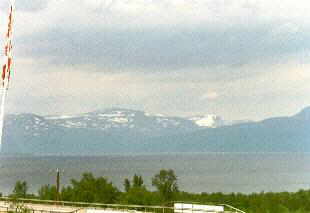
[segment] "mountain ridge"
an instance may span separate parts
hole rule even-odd
[[[75,115],[43,116],[27,113],[6,116],[2,149],[2,153],[41,154],[87,154],[110,153],[139,152],[251,152],[283,152],[310,151],[309,141],[310,137],[310,106],[291,116],[270,118],[262,121],[248,121],[240,123],[231,121],[226,121],[215,115],[206,116],[207,122],[200,126],[197,122],[205,117],[188,118],[172,117],[160,115],[153,115],[142,111],[116,108],[105,110],[99,110],[92,112]],[[202,126],[207,123],[211,126]],[[228,122],[233,123],[227,126]]]

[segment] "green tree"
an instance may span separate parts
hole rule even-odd
[[[131,186],[130,180],[126,178],[124,181],[124,184],[125,192],[128,192],[130,190]]]
[[[94,202],[110,203],[114,203],[118,198],[119,194],[119,190],[110,182],[105,178],[103,177],[95,178],[92,173],[84,173],[80,181],[73,179],[71,181],[71,185],[73,186],[68,186],[67,188],[63,188],[62,192],[63,194],[62,196],[66,199],[70,199],[71,201]]]
[[[128,192],[123,194],[121,201],[121,203],[127,204],[144,205],[154,205],[158,199],[155,197],[155,193],[153,193],[149,191],[144,187],[132,187]]]
[[[57,193],[56,186],[47,185],[43,185],[38,191],[39,199],[46,200],[55,200],[57,196]]]
[[[132,179],[132,185],[129,179],[125,178],[124,183],[125,192],[127,192],[132,188],[138,188],[144,186],[144,184],[143,186],[144,182],[142,176],[137,176],[139,175],[135,174]]]
[[[172,169],[168,170],[162,169],[162,170],[152,178],[152,185],[156,187],[158,189],[157,190],[164,200],[165,201],[167,201],[172,200],[173,196],[178,192],[177,177]]]
[[[142,176],[139,176],[135,174],[133,178],[132,184],[133,182],[133,187],[142,187],[144,182],[142,178]]]
[[[152,192],[149,192],[144,185],[144,182],[142,176],[137,176],[139,175],[135,174],[132,179],[132,183],[127,177],[124,181],[125,192],[122,196],[121,201],[123,203],[130,204],[145,205],[149,205],[153,204],[153,196]]]
[[[74,201],[74,191],[72,187],[73,186],[66,186],[68,187],[63,187],[61,191],[61,199],[65,201]]]
[[[28,189],[28,186],[26,181],[17,181],[14,187],[13,194],[14,197],[19,198],[26,198]]]

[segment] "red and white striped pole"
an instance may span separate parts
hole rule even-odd
[[[4,118],[5,108],[5,102],[9,85],[11,70],[13,65],[12,62],[13,62],[12,57],[12,42],[13,24],[14,18],[15,4],[15,0],[10,0],[11,5],[10,6],[8,20],[7,30],[5,36],[4,57],[4,64],[2,64],[2,76],[1,74],[2,80],[2,86],[1,90],[2,90],[1,94],[2,94],[1,100],[0,115],[0,149],[2,145],[3,131]]]

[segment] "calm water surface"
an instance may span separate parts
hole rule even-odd
[[[98,176],[105,176],[123,191],[122,183],[124,179],[132,176],[136,173],[142,175],[148,187],[151,189],[151,177],[162,168],[173,169],[178,177],[179,186],[180,190],[192,192],[242,192],[247,193],[265,191],[296,191],[299,189],[306,189],[310,188],[310,153],[272,154],[232,153],[174,153],[172,154],[118,155],[110,155],[90,157],[55,156],[41,157],[0,157],[0,191],[6,194],[12,191],[13,186],[17,180],[23,180],[27,181],[31,192],[36,192],[41,185],[46,184],[54,184],[55,180],[55,169],[59,168],[64,171],[62,174],[61,181],[63,185],[69,183],[71,178],[80,179],[82,172],[91,172]]]

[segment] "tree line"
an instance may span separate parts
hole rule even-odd
[[[37,194],[28,194],[28,183],[24,181],[17,181],[11,195],[10,196],[16,198],[33,198],[45,200],[55,200],[58,198],[63,201],[107,203],[111,204],[115,203],[124,204],[147,205],[172,205],[173,201],[196,202],[207,204],[227,203],[249,213],[310,213],[310,190],[301,190],[297,192],[265,192],[248,194],[236,193],[231,193],[227,194],[221,193],[190,193],[179,190],[177,177],[174,171],[162,169],[152,177],[152,186],[156,189],[153,191],[149,190],[145,184],[142,176],[136,174],[130,179],[126,178],[123,183],[123,190],[118,189],[114,184],[105,177],[96,177],[91,173],[84,173],[80,179],[71,179],[70,184],[61,188],[59,195],[55,185],[44,185],[40,187]]]

